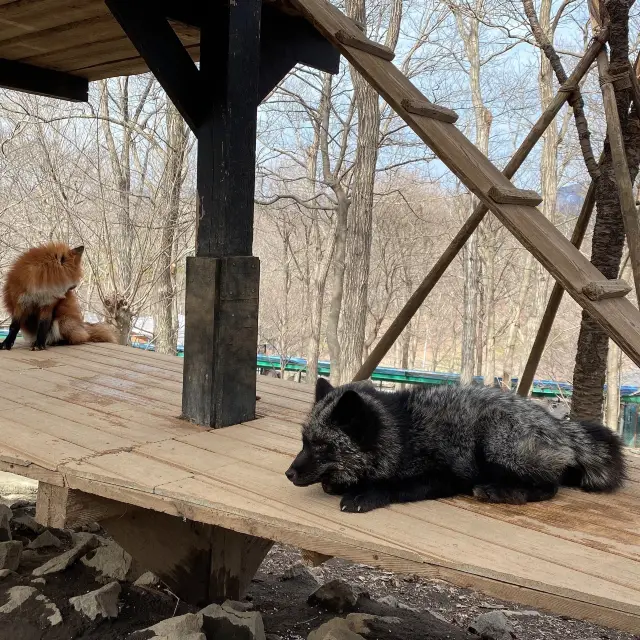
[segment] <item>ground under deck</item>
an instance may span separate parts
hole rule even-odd
[[[565,489],[551,502],[522,506],[484,505],[465,498],[392,507],[366,514],[344,514],[339,511],[338,498],[324,495],[319,488],[295,489],[283,474],[300,445],[299,425],[313,397],[305,386],[264,377],[258,380],[258,420],[212,432],[180,420],[182,359],[124,347],[101,345],[52,348],[45,352],[31,352],[19,344],[10,352],[0,352],[0,469],[105,497],[372,565],[442,579],[522,603],[640,633],[640,458],[632,456],[631,478],[624,490],[614,495],[591,495]]]

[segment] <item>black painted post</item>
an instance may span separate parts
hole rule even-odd
[[[184,417],[202,425],[221,427],[255,418],[256,363],[258,316],[259,260],[252,256],[256,128],[260,58],[260,34],[261,0],[232,1],[228,2],[212,2],[201,26],[201,96],[210,107],[196,133],[198,140],[198,168],[199,215],[195,258],[187,258],[184,383],[182,407]]]

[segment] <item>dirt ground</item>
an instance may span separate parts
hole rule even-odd
[[[268,640],[305,640],[310,631],[337,615],[306,603],[308,596],[317,586],[316,579],[323,583],[335,578],[343,579],[361,593],[358,611],[384,616],[394,616],[402,619],[402,624],[373,623],[369,638],[380,640],[477,640],[478,636],[468,633],[468,626],[477,616],[493,609],[502,609],[507,612],[519,640],[638,640],[640,636],[615,632],[581,622],[538,613],[439,582],[398,575],[333,559],[318,568],[301,572],[293,578],[285,579],[288,569],[301,562],[298,549],[275,545],[251,585],[247,598],[262,615]],[[86,593],[99,587],[94,570],[78,562],[64,572],[47,576],[45,583],[33,581],[30,571],[71,546],[71,532],[51,530],[65,544],[63,549],[35,551],[25,550],[18,573],[0,581],[0,608],[8,601],[7,590],[17,585],[34,586],[60,609],[63,622],[53,627],[47,625],[44,603],[32,598],[11,614],[0,614],[0,640],[124,640],[134,631],[152,625],[166,618],[197,610],[180,601],[167,590],[151,590],[123,583],[118,619],[92,622],[73,609],[69,602],[70,597]],[[379,604],[376,600],[390,595],[412,610]],[[27,544],[36,534],[29,531],[13,530],[13,536]],[[33,505],[25,506],[13,512],[34,514]]]

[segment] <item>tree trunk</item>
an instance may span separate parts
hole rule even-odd
[[[169,99],[166,100],[166,118],[167,140],[160,206],[162,225],[160,254],[158,258],[158,278],[156,286],[156,312],[154,320],[155,348],[157,352],[175,355],[177,351],[177,334],[174,330],[174,316],[173,311],[175,298],[173,249],[180,209],[180,198],[184,175],[184,166],[188,137],[187,125]]]
[[[583,310],[573,378],[573,390],[571,414],[574,419],[584,419],[601,420],[603,413],[603,391],[606,374],[609,340],[607,335],[587,312]],[[609,144],[605,142],[603,159],[596,191],[596,219],[592,239],[591,262],[601,271],[605,278],[615,279],[619,271],[625,236],[620,204]],[[628,38],[629,4],[624,0],[610,0],[606,5],[611,20],[609,41],[610,45],[610,66],[614,69],[628,64],[629,46]],[[616,88],[616,98],[631,178],[635,182],[640,160],[640,124],[634,108],[629,116],[629,90]]]

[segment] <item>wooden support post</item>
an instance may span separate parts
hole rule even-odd
[[[556,282],[550,296],[539,328],[524,370],[519,382],[517,393],[524,397],[528,396],[532,387],[534,378],[564,293],[562,286]],[[592,180],[586,195],[578,218],[572,234],[571,241],[576,248],[580,248],[590,222],[596,199],[596,183]]]
[[[188,259],[186,289],[185,355],[182,404],[184,417],[199,424],[214,427],[221,427],[252,419],[255,415],[255,405],[259,264],[257,258],[251,257],[253,234],[253,207],[255,176],[255,144],[258,98],[261,0],[245,0],[235,3],[209,3],[201,29],[201,84],[208,93],[210,109],[196,133],[198,141],[197,183],[200,208],[196,244],[196,257]]]
[[[601,51],[597,58],[600,81],[603,98],[613,165],[619,196],[635,287],[638,302],[640,303],[640,224],[633,191],[633,186],[628,167],[626,153],[617,106],[615,92],[609,72],[608,58],[605,52]],[[626,73],[625,78],[629,79]]]
[[[97,522],[144,568],[152,571],[166,583],[177,596],[191,604],[202,606],[218,599],[240,599],[272,545],[272,541],[236,532],[213,525],[200,523],[85,493],[77,490],[40,483],[36,509],[36,520],[44,526],[61,528]]]
[[[484,218],[489,209],[483,204],[479,204],[450,243],[447,248],[412,295],[384,334],[373,349],[355,376],[354,381],[368,379],[413,317],[460,250]],[[572,94],[559,91],[534,126],[504,169],[503,174],[510,179],[520,167],[551,122]],[[566,84],[577,85],[589,69],[604,44],[601,40],[594,39],[568,79]]]
[[[493,185],[489,190],[487,195],[496,202],[504,204],[517,204],[527,206],[536,206],[542,203],[542,198],[537,192],[530,190],[525,190],[514,187],[497,186]]]

